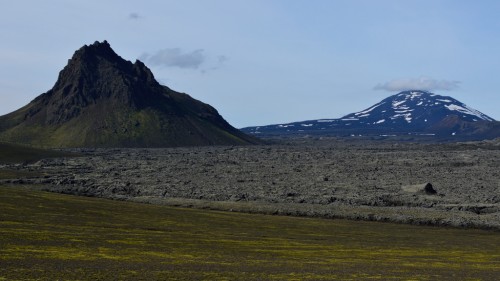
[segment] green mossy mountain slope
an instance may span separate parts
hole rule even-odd
[[[132,63],[123,59],[114,52],[105,40],[78,49],[60,74],[57,81],[52,89],[36,98],[27,105],[9,114],[0,117],[0,141],[12,142],[43,147],[159,147],[213,145],[236,145],[258,143],[257,139],[248,136],[233,127],[222,118],[214,108],[185,94],[174,91],[158,83],[149,69],[140,61]]]

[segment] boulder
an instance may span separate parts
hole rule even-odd
[[[404,192],[421,194],[434,195],[438,192],[433,188],[433,187],[431,183],[424,183],[422,184],[410,185],[402,186],[402,189]]]

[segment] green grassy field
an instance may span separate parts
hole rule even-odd
[[[477,230],[466,230],[365,222],[259,215],[176,208],[56,194],[11,187],[0,187],[0,280],[335,280],[498,280],[500,273],[500,233]]]
[[[11,164],[30,163],[35,162],[39,160],[47,158],[64,157],[73,157],[78,156],[78,154],[52,150],[41,149],[24,146],[13,144],[0,142],[0,164]],[[28,177],[36,177],[41,175],[37,173],[21,170],[14,170],[6,168],[0,168],[0,180],[5,179],[12,179]]]
[[[0,164],[6,164],[28,162],[35,162],[41,159],[48,158],[59,157],[63,157],[78,156],[75,154],[71,153],[52,150],[48,150],[35,148],[13,144],[5,143],[0,142]]]

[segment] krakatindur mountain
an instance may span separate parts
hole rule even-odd
[[[0,117],[0,141],[48,147],[155,147],[209,145],[231,145],[257,143],[257,139],[246,135],[233,127],[220,116],[216,109],[185,94],[174,91],[158,83],[149,69],[140,60],[133,63],[125,60],[115,53],[107,42],[103,41],[78,49],[61,72],[53,88],[36,98],[27,105],[9,114]]]

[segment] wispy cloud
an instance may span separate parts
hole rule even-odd
[[[218,69],[223,66],[228,59],[228,56],[220,55],[216,57],[209,57],[202,48],[187,52],[179,48],[167,48],[158,51],[152,54],[148,53],[142,54],[138,59],[148,64],[155,66],[172,67],[187,69],[200,70],[200,72],[205,73]]]
[[[179,48],[169,48],[160,50],[153,54],[144,53],[139,59],[142,60],[152,65],[170,67],[175,67],[193,69],[198,69],[202,63],[206,60],[206,57],[203,49],[199,49],[189,52],[184,52]]]
[[[427,77],[421,77],[419,78],[396,79],[388,82],[378,84],[373,88],[376,90],[396,91],[413,90],[423,90],[427,91],[438,90],[443,90],[448,91],[456,89],[459,87],[460,81],[440,80],[435,79]]]
[[[129,14],[128,18],[133,20],[137,20],[141,18],[141,17],[138,13],[134,12],[133,12]]]
[[[228,59],[228,57],[223,55],[219,55],[217,58],[219,64],[221,64],[225,63]]]

